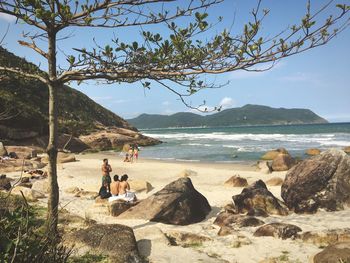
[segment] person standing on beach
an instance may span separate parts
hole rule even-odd
[[[134,153],[134,146],[131,146],[129,149],[128,153],[129,155],[129,160],[132,164],[133,161]]]
[[[104,159],[103,162],[102,169],[102,184],[103,186],[105,181],[107,184],[108,190],[110,193],[110,185],[111,181],[110,172],[112,172],[112,169],[109,163],[108,164],[108,159]]]
[[[138,146],[136,145],[135,144],[134,153],[134,158],[136,162],[138,160],[139,150]]]

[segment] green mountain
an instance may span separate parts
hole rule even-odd
[[[15,74],[10,74],[0,71],[0,139],[5,140],[9,137],[31,137],[46,135],[48,134],[48,88],[41,82],[33,79],[20,77]],[[65,86],[58,90],[58,98],[59,132],[62,133],[73,134],[74,136],[85,135],[103,128],[104,127],[117,127],[137,131],[137,129],[132,126],[120,117],[96,103],[84,94],[68,86]],[[17,67],[24,71],[45,74],[35,65],[28,62],[24,59],[16,56],[0,46],[0,66],[6,66]],[[13,118],[6,119],[3,117],[8,115]]]
[[[133,119],[126,120],[131,124],[140,129],[153,128],[186,127],[194,127],[205,126],[209,127],[228,126],[268,125],[308,124],[317,123],[327,123],[327,121],[308,109],[296,109],[274,108],[266,106],[248,104],[242,107],[227,109],[214,114],[204,116],[192,113],[186,112],[177,113],[172,115],[157,115],[143,114]]]

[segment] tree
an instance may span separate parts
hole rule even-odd
[[[25,34],[26,41],[20,40],[20,44],[30,48],[39,54],[47,61],[48,71],[45,75],[10,67],[0,67],[0,70],[39,80],[46,84],[49,90],[49,142],[47,148],[49,159],[49,172],[50,194],[48,204],[48,232],[57,233],[58,207],[59,197],[56,166],[57,156],[57,91],[64,84],[69,82],[102,79],[109,83],[114,83],[142,81],[144,88],[150,88],[151,81],[156,82],[177,95],[189,107],[194,107],[186,102],[186,98],[202,89],[212,87],[216,84],[209,84],[200,79],[200,74],[219,74],[225,72],[239,70],[255,71],[254,65],[270,62],[268,69],[278,60],[325,44],[350,24],[348,14],[350,10],[348,5],[337,5],[340,13],[331,15],[324,21],[318,21],[320,14],[326,12],[333,1],[329,2],[315,13],[311,13],[310,2],[308,2],[305,16],[300,23],[289,27],[274,37],[261,35],[261,25],[270,10],[261,10],[261,1],[257,1],[257,6],[252,12],[252,20],[245,25],[240,35],[234,35],[226,30],[207,41],[200,37],[201,33],[206,32],[213,26],[207,22],[206,8],[219,3],[224,0],[191,0],[185,1],[163,0],[92,0],[81,1],[62,0],[15,0],[11,1],[0,1],[0,12],[14,16],[19,20],[37,29],[38,32]],[[104,47],[97,46],[91,50],[84,48],[75,48],[72,55],[67,55],[68,66],[65,70],[57,66],[57,46],[58,34],[69,27],[119,28],[160,24],[166,24],[169,30],[169,38],[147,31],[142,31],[143,42],[124,43],[117,37],[111,40],[111,44]],[[185,16],[191,17],[192,21],[185,27],[175,24],[176,19]],[[47,39],[47,48],[43,49],[37,44],[37,39]],[[178,84],[181,88],[177,89],[169,85],[169,81]],[[174,7],[176,1],[180,6]]]

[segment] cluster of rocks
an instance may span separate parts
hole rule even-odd
[[[265,173],[270,173],[273,171],[286,171],[288,170],[296,164],[296,160],[291,156],[287,150],[283,148],[280,148],[275,150],[269,151],[266,153],[261,157],[261,161],[258,161],[257,165],[257,169],[262,172]]]

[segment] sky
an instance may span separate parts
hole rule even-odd
[[[204,78],[214,82],[218,85],[225,84],[221,89],[203,90],[191,97],[188,101],[193,106],[199,105],[205,100],[208,107],[221,106],[225,108],[239,107],[249,104],[265,105],[278,108],[307,108],[332,122],[350,122],[350,86],[349,82],[350,64],[350,29],[349,27],[328,44],[282,60],[270,70],[258,73],[239,71],[213,76],[204,76]],[[143,113],[156,114],[170,114],[191,110],[179,101],[178,97],[156,84],[152,85],[150,90],[145,90],[140,82],[129,84],[123,83],[109,85],[97,82],[90,82],[79,85],[70,82],[71,86],[82,92],[98,103],[124,118],[133,118]],[[90,29],[74,28],[64,31],[62,35],[71,37],[59,42],[58,63],[62,66],[66,65],[64,54],[71,54],[73,47],[82,48],[88,48],[94,45],[93,39],[103,46],[109,43],[112,36],[116,36],[126,42],[130,42],[140,40],[139,34],[141,27],[122,29]],[[232,32],[239,34],[242,30],[243,24],[251,19],[250,11],[255,7],[257,0],[225,0],[224,3],[211,7],[207,11],[209,15],[209,22],[215,23],[220,15],[224,20],[207,33],[205,37],[221,32],[225,28],[231,28]],[[262,0],[262,8],[268,8],[270,12],[263,25],[262,32],[267,35],[274,35],[287,27],[300,21],[306,11],[306,0]],[[40,66],[44,71],[47,67],[44,61],[31,50],[21,46],[16,42],[22,38],[22,32],[33,31],[33,29],[22,23],[16,23],[12,17],[0,13],[0,37],[4,34],[9,25],[9,30],[2,44],[8,50]],[[164,25],[155,25],[143,28],[166,36],[168,32]],[[312,0],[310,5],[313,11],[329,1],[319,0]],[[335,3],[327,10],[325,14],[336,11]],[[188,18],[178,21],[184,24],[189,22]],[[340,2],[349,4],[349,0],[344,0]],[[46,43],[40,43],[44,49]]]

